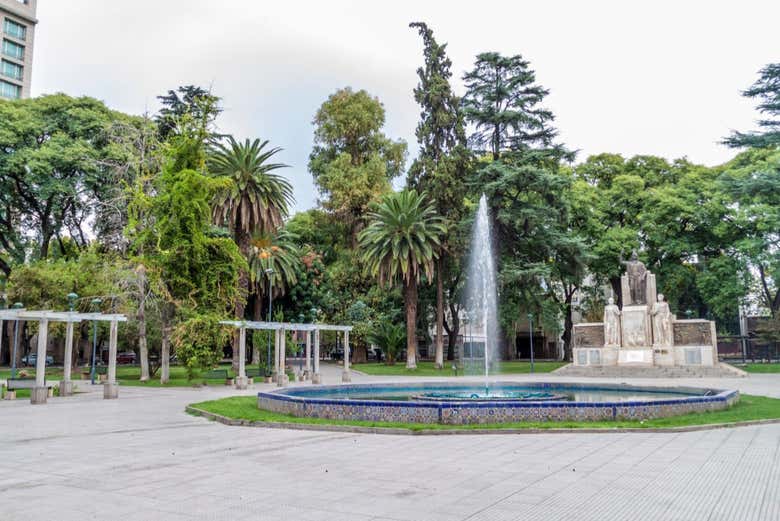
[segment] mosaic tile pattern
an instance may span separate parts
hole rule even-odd
[[[430,387],[455,389],[465,387],[461,384],[376,384],[288,389],[258,393],[258,408],[302,417],[385,422],[467,424],[506,423],[524,421],[593,421],[658,418],[728,408],[740,398],[737,391],[715,391],[709,396],[698,395],[682,398],[618,402],[583,402],[571,401],[549,402],[522,402],[490,401],[474,403],[464,402],[413,401],[317,398],[317,394],[345,392],[349,390],[394,389],[425,389]],[[540,389],[619,390],[637,391],[658,390],[657,388],[602,384],[592,385],[576,384],[541,383],[524,385]],[[679,391],[686,388],[667,388]]]

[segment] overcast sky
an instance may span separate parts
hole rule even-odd
[[[224,100],[225,112],[219,122],[220,130],[241,137],[259,137],[284,148],[279,158],[293,167],[286,172],[294,184],[297,210],[315,206],[317,194],[306,166],[312,143],[312,117],[327,95],[342,87],[362,88],[381,99],[387,112],[386,134],[409,142],[411,155],[416,153],[414,130],[420,112],[411,95],[422,58],[420,37],[407,26],[410,21],[427,21],[439,42],[447,42],[458,94],[462,94],[461,75],[472,66],[475,54],[485,51],[524,55],[536,70],[538,81],[551,91],[546,104],[555,114],[562,141],[579,152],[578,161],[594,153],[651,154],[714,165],[726,161],[734,153],[717,142],[732,129],[750,129],[757,116],[750,101],[739,96],[764,64],[780,61],[780,1],[753,1],[517,1],[505,2],[362,1],[138,0],[39,0],[32,95],[57,92],[95,96],[115,109],[131,113],[157,110],[156,96],[184,83],[208,86]]]

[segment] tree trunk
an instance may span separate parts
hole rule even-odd
[[[436,328],[435,351],[435,367],[439,369],[443,368],[444,353],[443,340],[444,303],[444,293],[442,275],[442,260],[440,256],[437,260],[437,268],[436,279],[437,283],[436,294]]]
[[[162,307],[161,320],[161,334],[162,338],[161,343],[160,366],[161,370],[160,379],[160,384],[167,384],[170,379],[170,336],[172,327],[173,311],[170,303],[164,303]]]
[[[409,282],[404,280],[404,295],[406,315],[407,335],[407,358],[406,369],[416,369],[417,339],[416,334],[417,296],[417,287],[414,281]]]
[[[448,330],[448,340],[447,361],[453,361],[455,357],[455,350],[459,334],[460,322],[457,308],[450,302],[451,322],[451,325]]]
[[[564,323],[564,331],[562,337],[564,344],[564,357],[565,361],[573,361],[572,352],[572,345],[571,343],[573,326],[572,309],[572,299],[574,292],[572,291],[571,293],[567,293],[565,302]]]
[[[138,340],[140,364],[141,375],[140,376],[140,381],[146,381],[150,380],[146,324],[145,311],[145,307],[147,290],[146,267],[140,263],[136,270],[137,274],[137,285],[139,304],[137,315],[138,327]]]
[[[249,292],[249,275],[246,271],[242,269],[239,274],[239,294],[235,304],[235,318],[240,321],[245,319],[246,303],[246,299]],[[248,259],[250,243],[250,237],[246,232],[240,231],[240,222],[236,225],[238,230],[235,234],[235,239],[240,251],[246,260]],[[236,328],[233,335],[232,352],[232,368],[234,372],[238,371],[239,361],[239,348],[240,350],[239,338],[240,330]]]

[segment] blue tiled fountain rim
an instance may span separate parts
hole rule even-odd
[[[726,402],[738,395],[738,391],[688,387],[666,387],[638,386],[619,384],[590,384],[543,382],[499,382],[489,382],[490,388],[515,387],[535,389],[585,390],[594,391],[618,391],[623,390],[637,393],[646,392],[676,394],[692,394],[686,398],[588,402],[582,401],[486,401],[472,402],[396,400],[315,398],[317,394],[367,390],[383,391],[416,390],[447,390],[472,389],[483,385],[478,382],[467,384],[460,383],[452,384],[439,382],[362,384],[337,385],[316,387],[293,387],[258,393],[258,398],[303,404],[322,405],[339,405],[379,407],[440,409],[523,408],[593,408],[658,406],[700,403]],[[709,391],[713,394],[703,396],[702,391]]]

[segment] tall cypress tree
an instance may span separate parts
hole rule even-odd
[[[432,31],[424,22],[414,22],[409,26],[416,29],[423,40],[424,65],[416,70],[420,81],[414,91],[415,100],[421,107],[420,121],[416,129],[416,135],[420,148],[419,154],[409,170],[407,183],[410,188],[426,192],[433,198],[436,209],[450,223],[458,222],[463,214],[464,175],[469,161],[460,100],[455,94],[450,83],[451,73],[451,62],[446,53],[446,44],[439,44],[435,39]],[[445,272],[450,273],[454,271],[449,265],[452,259],[453,236],[450,225],[450,231],[445,238],[441,253],[436,263],[436,352],[435,363],[437,368],[442,368],[444,357],[443,340],[444,318],[444,282]],[[454,338],[458,333],[448,326],[450,334],[448,359],[452,359],[454,352]],[[448,284],[450,288],[450,299],[454,298],[452,284]],[[458,317],[452,317],[456,324]]]

